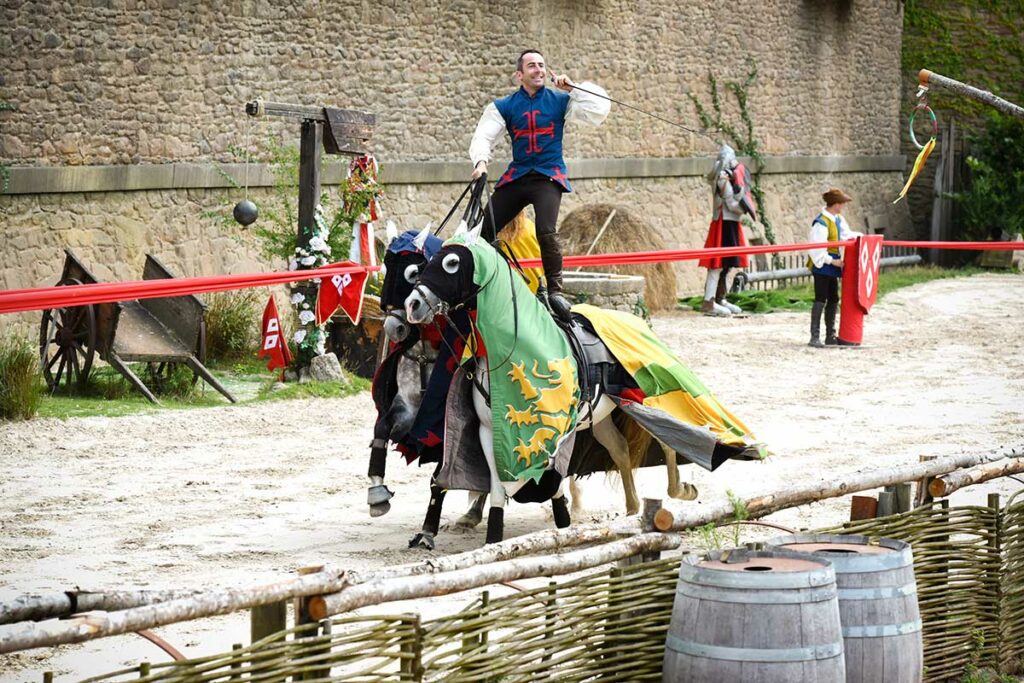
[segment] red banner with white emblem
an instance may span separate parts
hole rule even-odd
[[[336,310],[340,307],[354,324],[358,323],[360,317],[365,287],[368,275],[368,270],[338,274],[328,278],[321,279],[315,310],[317,324],[320,325],[327,321]]]
[[[857,297],[858,304],[868,313],[877,298],[883,237],[879,235],[864,235],[857,239],[857,271],[858,276]]]
[[[272,370],[276,368],[285,368],[289,366],[292,360],[273,296],[271,296],[265,308],[261,327],[262,335],[262,343],[258,358],[268,357],[267,369]]]

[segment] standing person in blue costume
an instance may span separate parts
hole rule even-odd
[[[824,247],[809,250],[807,266],[813,274],[815,298],[812,309],[809,346],[814,347],[841,345],[836,335],[836,316],[839,300],[839,280],[842,276],[843,260],[839,246]],[[808,238],[809,243],[834,243],[855,238],[861,234],[850,229],[846,220],[841,214],[847,203],[852,201],[851,197],[838,188],[831,188],[822,195],[825,205],[812,223]],[[820,338],[820,328],[822,312],[825,318],[826,334],[824,344]]]
[[[598,126],[611,110],[605,91],[593,83],[581,83],[578,90],[568,76],[556,74],[548,68],[541,53],[532,49],[521,52],[516,63],[515,79],[522,85],[518,90],[487,105],[474,133],[469,152],[474,166],[473,179],[486,172],[494,145],[504,132],[508,134],[512,148],[512,162],[497,182],[485,219],[483,234],[489,239],[494,239],[495,229],[491,222],[491,210],[495,225],[504,226],[527,205],[533,205],[536,218],[536,229],[551,307],[554,313],[563,320],[569,320],[569,305],[562,293],[562,255],[556,227],[562,193],[571,191],[562,149],[564,127],[567,122]],[[549,73],[555,88],[545,86]]]

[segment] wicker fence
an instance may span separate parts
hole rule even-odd
[[[344,616],[290,630],[222,655],[171,663],[138,666],[87,680],[196,681],[341,680],[348,681],[660,681],[665,636],[671,615],[679,562],[678,557],[616,568],[491,599],[487,591],[461,612],[424,622],[416,615],[358,617]],[[826,530],[900,539],[912,543],[924,633],[926,681],[958,680],[969,664],[1019,673],[1024,655],[1024,500],[1000,509],[995,498],[991,507],[949,507],[945,500],[905,513]]]

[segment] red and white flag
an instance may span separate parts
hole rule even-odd
[[[358,323],[360,317],[365,287],[369,271],[364,269],[360,271],[335,275],[330,278],[321,279],[315,310],[317,325],[321,325],[328,320],[335,311],[340,307],[354,324]],[[359,265],[346,262],[338,265]]]
[[[271,295],[265,308],[262,323],[262,343],[258,358],[268,357],[267,370],[273,370],[277,368],[286,368],[291,364],[292,359],[280,320],[273,295]]]
[[[352,262],[369,266],[377,266],[377,260],[373,221],[369,222],[361,222],[355,223],[353,227],[352,238],[349,257]]]

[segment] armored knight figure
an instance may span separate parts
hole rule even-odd
[[[734,150],[728,145],[723,144],[716,159],[713,169],[707,178],[713,189],[713,213],[704,248],[747,246],[740,221],[744,213],[757,221],[757,208],[751,192],[751,181],[749,171],[736,157]],[[699,259],[698,266],[708,268],[702,312],[707,315],[727,316],[741,312],[740,308],[726,300],[728,270],[735,267],[748,267],[748,255],[740,256],[710,257]]]

